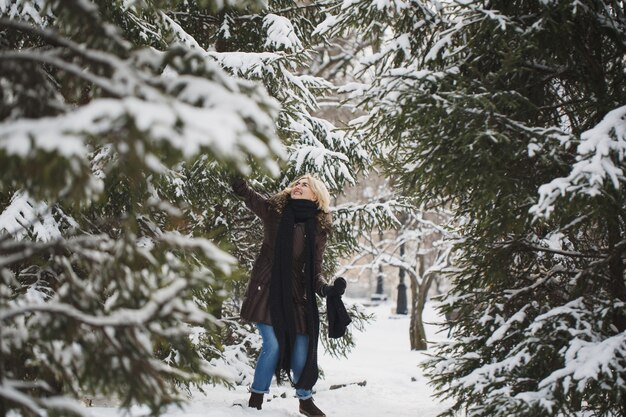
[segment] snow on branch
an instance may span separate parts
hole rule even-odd
[[[626,152],[626,106],[622,106],[608,113],[598,125],[582,134],[580,143],[577,149],[577,161],[573,166],[570,173],[567,177],[561,177],[539,187],[539,201],[529,209],[530,213],[537,217],[549,217],[554,210],[557,199],[568,194],[585,194],[593,197],[601,194],[607,183],[616,189],[620,189],[620,185],[624,180],[624,173],[622,168]]]
[[[178,41],[182,43],[189,48],[196,48],[202,51],[202,48],[195,39],[190,35],[175,21],[171,18],[164,12],[160,12],[160,16],[167,27],[171,30]]]
[[[0,56],[11,68],[26,60],[34,63],[51,65],[95,87],[110,97],[96,99],[65,114],[34,119],[7,120],[0,124],[0,147],[10,155],[25,157],[37,150],[56,153],[68,159],[75,158],[85,160],[87,152],[84,141],[90,138],[122,133],[124,128],[136,128],[154,142],[168,145],[180,151],[185,158],[193,157],[203,150],[209,150],[219,159],[236,163],[241,169],[245,168],[248,157],[256,158],[271,175],[278,175],[278,166],[274,157],[284,158],[282,147],[274,131],[274,121],[281,107],[261,86],[228,75],[211,56],[202,51],[190,49],[181,45],[173,46],[165,52],[146,47],[136,49],[126,57],[120,57],[108,51],[76,43],[52,29],[38,27],[22,22],[0,19],[0,27],[7,27],[40,36],[52,46],[47,51],[36,53],[29,49],[0,52]],[[111,73],[107,78],[101,73]]]
[[[316,26],[315,30],[311,33],[314,35],[320,35],[322,36],[326,34],[331,32],[338,22],[339,21],[337,16],[327,13],[326,12],[326,16],[324,20]]]
[[[38,241],[46,242],[55,240],[61,238],[60,226],[56,219],[52,215],[49,208],[45,203],[32,201],[26,192],[18,192],[13,195],[10,203],[0,214],[0,233],[4,234],[11,235],[13,239],[22,239],[32,228],[32,231]]]
[[[381,51],[368,56],[361,59],[361,63],[364,65],[371,65],[379,61],[390,54],[395,53],[401,51],[407,56],[411,56],[410,35],[405,33],[404,33],[387,42],[384,47]]]
[[[366,166],[370,164],[371,158],[362,143],[355,138],[338,129],[331,123],[326,120],[308,115],[305,111],[295,115],[284,114],[287,123],[290,131],[294,136],[294,143],[289,147],[291,168],[294,174],[305,172],[315,173],[332,189],[341,189],[344,181],[353,185],[356,181],[355,174],[357,166]]]
[[[54,301],[27,303],[16,303],[15,307],[0,309],[0,322],[6,323],[20,316],[36,312],[60,316],[94,327],[122,327],[146,325],[162,315],[169,314],[170,308],[165,307],[170,304],[174,305],[179,303],[179,294],[189,286],[186,279],[180,278],[175,280],[167,286],[157,290],[151,295],[151,299],[138,309],[120,309],[108,315],[91,315],[70,305]],[[212,316],[203,313],[207,320]]]
[[[250,118],[268,130],[272,120],[261,111],[247,111],[243,114],[237,114],[228,106],[209,108],[200,108],[181,102],[151,102],[132,97],[118,99],[97,99],[71,113],[55,117],[9,121],[0,124],[0,148],[9,154],[25,157],[38,150],[49,152],[55,152],[68,158],[75,157],[81,159],[87,158],[87,148],[84,142],[86,137],[106,135],[126,121],[130,119],[135,127],[146,133],[156,141],[166,143],[179,150],[188,158],[198,154],[204,148],[208,148],[222,158],[245,162],[248,154],[266,158],[272,151],[249,131],[248,125]],[[276,173],[278,168],[274,161],[268,158],[266,168]],[[221,96],[225,105],[232,102],[227,93],[223,90]],[[242,100],[240,110],[255,106],[247,106],[246,100]],[[203,82],[198,82],[196,88],[202,87]]]
[[[218,52],[208,51],[207,55],[214,59],[223,67],[237,75],[244,77],[247,75],[257,78],[261,78],[265,76],[277,76],[276,69],[280,63],[286,63],[287,58],[283,53],[273,52]]]
[[[182,249],[199,249],[210,260],[215,263],[215,267],[220,269],[224,274],[230,274],[233,264],[234,266],[237,262],[236,258],[218,248],[216,245],[207,239],[184,236],[177,232],[164,232],[159,237],[160,240],[174,247],[178,247]]]
[[[601,379],[600,373],[611,377],[615,371],[625,368],[623,361],[626,356],[626,332],[622,332],[616,335],[600,341],[589,341],[578,338],[574,338],[569,342],[569,346],[565,352],[565,366],[555,371],[539,383],[539,388],[555,388],[559,382],[563,383],[567,386],[576,383],[577,390],[582,392],[589,383]]]
[[[303,47],[302,43],[298,37],[294,27],[290,20],[288,18],[270,13],[263,18],[263,27],[267,32],[267,37],[265,43],[265,47],[280,50],[285,50],[296,51],[302,49]]]
[[[333,211],[335,222],[339,224],[343,223],[354,224],[359,223],[365,225],[382,227],[395,226],[401,224],[396,215],[403,211],[411,209],[412,206],[405,201],[394,199],[384,202],[377,202],[362,204],[344,204],[336,207]],[[367,229],[371,227],[363,227]]]
[[[7,15],[10,19],[31,21],[36,24],[42,25],[45,18],[49,16],[50,10],[45,8],[46,0],[31,0],[25,1],[23,0],[18,2],[11,0],[0,0],[0,15]],[[42,16],[42,13],[45,9],[48,13]]]
[[[36,416],[44,416],[48,415],[45,409],[58,411],[62,410],[76,415],[85,416],[90,416],[85,407],[77,401],[72,400],[61,396],[53,396],[45,398],[34,398],[20,391],[23,388],[22,381],[15,381],[8,379],[3,379],[3,383],[0,387],[0,398],[13,402],[22,406]]]
[[[554,371],[538,383],[537,390],[517,394],[516,398],[527,402],[548,401],[557,396],[563,395],[561,391],[570,392],[575,391],[582,393],[595,383],[599,381],[612,381],[620,386],[623,382],[620,378],[624,371],[624,358],[626,358],[626,332],[617,332],[610,336],[597,330],[596,318],[609,314],[610,309],[624,310],[624,302],[616,302],[614,306],[602,305],[596,305],[591,310],[583,298],[579,298],[536,317],[528,330],[529,341],[535,337],[540,337],[543,332],[563,331],[569,333],[572,337],[560,351],[563,362],[562,367]],[[574,326],[564,324],[574,322]]]

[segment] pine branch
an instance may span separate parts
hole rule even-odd
[[[302,4],[297,6],[280,9],[272,11],[272,13],[280,15],[290,13],[296,11],[312,9],[320,9],[327,6],[331,4],[337,3],[336,0],[328,0],[324,1],[315,2],[310,4]]]
[[[39,37],[51,45],[66,48],[77,55],[96,63],[109,66],[120,60],[117,56],[101,51],[95,53],[84,45],[78,44],[74,42],[55,31],[49,29],[45,29],[22,21],[0,18],[0,27],[10,28],[29,33]]]
[[[113,97],[120,98],[126,95],[124,91],[115,87],[115,85],[110,82],[109,78],[100,77],[88,71],[84,68],[70,63],[62,59],[56,57],[56,51],[43,53],[41,52],[37,53],[28,51],[20,52],[6,52],[2,51],[0,54],[0,60],[11,61],[27,61],[50,65],[84,80],[96,86],[109,95]]]
[[[188,287],[187,280],[182,278],[174,281],[168,286],[160,288],[152,294],[152,298],[142,307],[137,309],[122,309],[118,312],[104,316],[90,315],[67,304],[50,302],[27,305],[22,305],[17,308],[4,309],[0,311],[0,322],[5,322],[30,313],[45,313],[53,315],[59,315],[94,328],[104,328],[108,327],[123,328],[147,325],[162,313],[163,307],[169,303],[175,303],[180,292]]]
[[[549,248],[538,246],[527,241],[522,240],[518,243],[522,243],[524,247],[531,249],[535,251],[557,254],[559,255],[576,258],[582,258],[599,259],[604,257],[599,254],[594,254],[590,253],[586,254],[585,253]],[[511,241],[510,243],[515,243]]]
[[[199,13],[179,12],[168,12],[167,15],[176,18],[184,18],[204,23],[208,23],[212,25],[219,25],[221,22],[220,18],[217,16]]]
[[[76,237],[69,239],[59,239],[45,243],[26,241],[14,241],[2,242],[0,249],[3,253],[2,259],[0,262],[0,268],[5,267],[9,267],[17,263],[23,262],[42,253],[47,253],[51,255],[66,255],[68,250],[79,250],[87,246],[98,247],[102,242],[104,235],[89,235]]]

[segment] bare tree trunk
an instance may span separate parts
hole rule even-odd
[[[416,315],[417,310],[418,291],[418,284],[416,279],[413,276],[410,282],[411,301],[410,322],[410,344],[411,350],[421,350],[417,346],[420,344],[419,331],[416,324],[421,321],[421,312],[417,318]]]
[[[421,279],[421,284],[415,279],[411,279],[411,305],[410,338],[411,350],[427,350],[427,340],[423,322],[423,312],[427,298],[428,292],[435,276],[434,274],[429,274],[428,277],[424,277],[425,268],[424,265],[424,256],[420,256],[419,269],[419,276]]]

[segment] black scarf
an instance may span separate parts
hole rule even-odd
[[[305,270],[306,320],[308,339],[307,357],[305,367],[299,380],[295,384],[296,388],[311,389],[318,379],[317,348],[319,329],[319,316],[314,289],[314,260],[316,217],[319,209],[315,202],[308,200],[296,200],[288,199],[282,214],[276,237],[270,289],[270,310],[272,325],[277,338],[280,350],[278,363],[275,372],[278,384],[281,380],[281,371],[285,370],[288,376],[291,366],[291,352],[295,345],[296,329],[293,296],[293,235],[295,222],[305,222],[306,243],[305,248]]]

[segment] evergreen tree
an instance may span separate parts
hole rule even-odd
[[[359,120],[359,129],[386,152],[385,165],[422,204],[451,208],[455,212],[461,238],[456,247],[455,281],[445,309],[460,312],[455,341],[443,346],[429,365],[429,373],[441,396],[454,400],[447,415],[463,412],[470,416],[626,415],[626,313],[625,252],[624,134],[626,11],[622,1],[540,1],[518,2],[477,0],[460,2],[351,2],[328,26],[336,31],[344,25],[373,26],[374,16],[383,15],[379,24],[388,35],[378,52],[364,62],[374,76],[367,84],[349,88],[369,113]]]
[[[202,326],[209,336],[218,332],[218,323],[211,307],[234,266],[236,260],[186,223],[184,196],[173,193],[179,180],[179,162],[205,155],[234,171],[249,172],[249,164],[276,176],[280,145],[273,126],[280,106],[261,86],[231,77],[199,49],[172,42],[176,33],[165,17],[162,2],[58,1],[0,1],[0,183],[1,275],[0,296],[0,412],[27,415],[84,413],[71,399],[96,394],[119,397],[122,405],[147,404],[156,415],[169,403],[181,401],[180,385],[219,379],[223,372],[208,361],[218,353],[197,349],[193,337]]]

